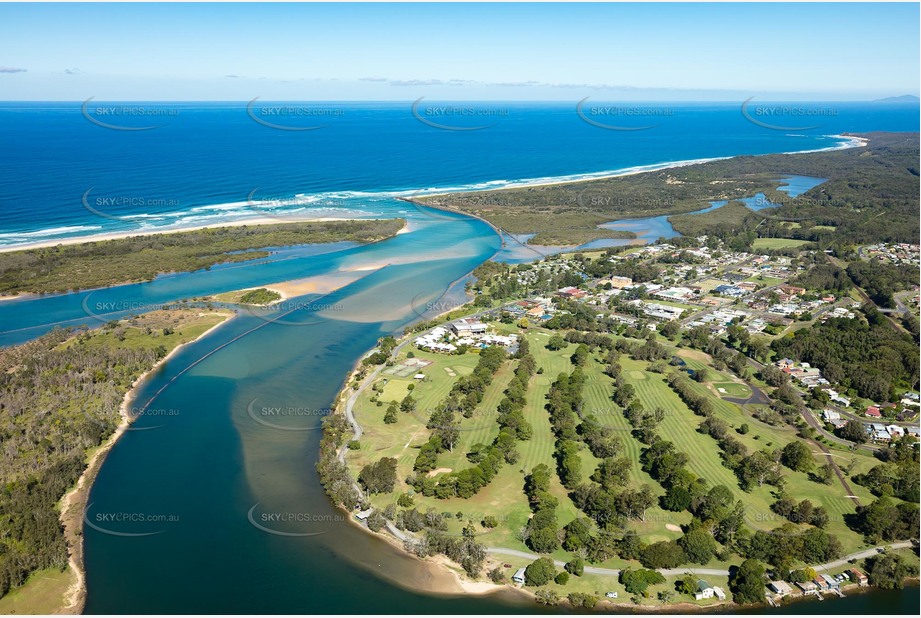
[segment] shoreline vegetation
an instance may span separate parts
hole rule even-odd
[[[479,217],[511,235],[534,234],[526,243],[541,246],[577,246],[589,241],[609,238],[611,230],[597,226],[621,220],[667,216],[678,233],[694,235],[708,231],[728,233],[757,229],[761,237],[786,237],[811,241],[827,241],[835,237],[861,240],[887,231],[893,242],[908,242],[918,234],[917,203],[885,212],[887,196],[903,190],[916,178],[906,172],[916,164],[918,133],[866,133],[841,136],[851,140],[841,148],[793,153],[727,157],[689,164],[679,163],[651,171],[632,171],[603,178],[480,191],[417,196],[403,201]],[[828,179],[824,183],[793,199],[779,189],[781,177],[798,174]],[[765,213],[750,211],[735,200],[758,194],[780,206],[766,218]],[[705,208],[711,201],[727,201],[728,205],[700,215],[687,214]],[[883,211],[894,218],[898,225],[882,224],[876,219]],[[729,225],[723,221],[733,208],[743,209],[733,213]],[[784,221],[799,222],[796,230],[784,225]]]
[[[510,592],[526,596],[534,603],[543,604],[537,590],[509,585],[508,581],[498,583],[469,577],[460,566],[445,555],[437,554],[422,557],[409,549],[408,540],[416,537],[402,533],[389,522],[377,530],[372,530],[367,521],[358,521],[354,512],[345,509],[347,521],[370,535],[387,543],[402,554],[414,557],[424,564],[454,576],[453,586],[429,587],[428,593],[448,596],[457,593],[455,586],[466,594],[495,594]],[[359,395],[373,384],[387,364],[369,365],[364,362],[375,348],[359,358],[344,380],[335,400],[335,417],[346,419],[352,435],[349,439],[342,439],[344,427],[340,426],[335,429],[336,438],[330,441],[324,440],[321,444],[320,460],[325,456],[335,458],[345,465],[345,460],[354,442],[362,437],[363,429],[351,410]],[[688,601],[681,601],[656,605],[625,605],[602,598],[597,600],[603,610],[628,613],[704,613],[759,607],[759,604],[737,603],[728,599],[704,605],[698,605]],[[426,320],[424,331],[437,324],[445,325],[458,318],[481,314],[483,310],[470,302],[441,313]],[[418,327],[408,327],[403,335],[392,342],[390,358],[397,358],[400,350],[411,343],[421,332]],[[508,558],[500,552],[487,554],[483,569],[501,568]],[[869,593],[879,588],[850,583],[840,586],[843,593]],[[786,598],[785,605],[809,600],[811,595],[797,594]],[[917,576],[904,577],[903,583],[913,587],[920,583]],[[564,596],[556,603],[576,610],[580,609]],[[413,586],[394,577],[392,581],[403,587],[413,590]],[[687,567],[686,574],[709,570]],[[613,575],[608,575],[612,588],[619,579]],[[874,552],[889,545],[872,548],[859,553]],[[447,467],[433,472],[452,472]],[[357,482],[352,478],[356,490],[362,491]],[[906,543],[894,543],[899,548],[905,547]],[[324,439],[329,428],[324,425]],[[699,577],[714,578],[705,573]],[[842,562],[850,556],[846,556],[837,562]],[[669,529],[674,525],[666,524]]]
[[[127,410],[133,395],[136,391],[138,386],[143,383],[145,378],[153,372],[163,362],[177,351],[180,347],[205,335],[221,324],[225,323],[230,314],[216,314],[212,311],[212,315],[219,315],[223,316],[220,322],[211,326],[191,339],[179,342],[170,350],[164,350],[166,357],[159,360],[149,368],[130,381],[130,386],[122,398],[119,407],[118,425],[113,428],[109,426],[105,427],[110,433],[101,432],[98,449],[90,455],[90,463],[86,466],[85,457],[83,463],[86,467],[79,477],[75,485],[70,486],[65,496],[60,502],[63,507],[61,515],[62,524],[66,514],[73,520],[64,524],[68,532],[68,544],[72,538],[81,538],[78,529],[82,521],[82,513],[86,498],[91,488],[93,479],[107,452],[127,427],[123,411]],[[345,227],[355,234],[367,238],[366,242],[373,242],[381,239],[381,233],[385,238],[405,230],[405,222],[401,220],[370,220],[371,223],[377,223],[385,225],[366,227],[359,225]],[[474,582],[465,580],[455,567],[446,564],[446,559],[440,558],[436,560],[425,560],[441,569],[445,569],[453,574],[457,578],[458,586],[466,590],[464,586],[469,584],[471,592],[487,593],[495,591],[509,590],[508,586],[502,585],[495,585],[488,582]],[[82,570],[78,571],[76,566],[69,567],[74,571],[76,578],[68,592],[68,608],[62,608],[72,612],[78,612],[85,594],[82,576]],[[338,432],[324,426],[324,439],[321,445],[320,460],[323,461],[325,448],[328,456],[330,445],[334,447],[332,452],[334,456],[338,453],[338,448],[347,449],[346,440],[341,440],[337,446],[333,443],[343,436],[334,436]],[[361,376],[364,369],[362,362],[365,357],[357,361],[355,367],[346,379],[336,401],[341,405],[344,398],[348,399],[349,393],[354,387],[355,380]],[[684,603],[651,607],[631,607],[630,611],[671,611],[683,608],[706,611],[712,607],[702,608],[694,604]],[[498,231],[495,223],[474,208],[470,213],[464,210],[455,210],[449,205],[419,202],[426,206],[463,214],[481,219]],[[810,204],[795,203],[783,194],[776,191],[776,183],[772,179],[773,184],[764,191],[772,201],[776,199],[783,202],[784,206],[790,205],[797,208],[809,208]],[[107,326],[95,331],[95,335],[83,333],[72,339],[76,340],[83,337],[90,339],[96,336],[104,336],[117,339],[119,337],[111,330],[119,327]],[[321,226],[319,230],[313,229],[321,234],[326,234],[331,231],[325,228],[327,221],[322,222],[312,222],[308,224],[266,224],[262,229],[263,233],[267,228],[300,225]],[[600,181],[594,180],[590,181],[576,181],[561,183],[551,183],[547,185],[536,185],[519,189],[501,190],[495,191],[528,191],[544,186],[548,186],[595,183]],[[762,155],[758,157],[735,157],[718,161],[727,165],[729,161],[738,160],[749,161],[766,157],[807,156],[800,153],[789,155]],[[870,140],[881,140],[883,147],[890,147],[895,148],[899,145],[894,142],[898,138],[877,134],[872,134]],[[244,229],[253,224],[251,220],[242,222],[222,224],[221,229],[231,228]],[[131,238],[92,242],[87,244],[101,245],[105,243],[117,243],[123,241],[128,241],[127,247],[136,238],[142,238],[132,233]],[[274,242],[258,245],[259,247],[276,246],[283,244],[302,244],[310,242],[324,242],[313,240],[303,240],[299,238],[295,242],[283,243]],[[463,307],[445,313],[434,319],[439,321],[447,316],[458,316],[466,312]],[[638,171],[629,175],[633,176],[637,175],[666,173],[677,168],[669,168],[653,172]],[[44,250],[35,248],[27,250],[18,249],[7,253],[7,256]],[[397,536],[387,538],[387,541],[406,552]],[[270,285],[263,288],[280,294],[281,299],[286,298],[285,292]],[[349,517],[353,524],[358,525],[380,538],[389,536],[373,532],[363,525]],[[180,236],[184,234],[198,234],[198,231],[188,231],[184,230],[169,234],[169,236]],[[56,245],[69,245],[64,241],[54,242],[53,252],[66,251]],[[249,251],[244,259],[252,259],[259,256],[259,251]],[[414,335],[408,331],[399,345],[404,344],[411,340]],[[766,176],[751,181],[752,186],[762,186],[758,183],[766,182]],[[795,173],[803,173],[802,170],[786,168],[784,174]],[[69,560],[82,562],[82,550],[80,558],[74,558],[73,553],[69,556]],[[34,345],[35,341],[15,347],[17,349]],[[257,246],[250,242],[248,247],[239,250],[247,251]],[[700,163],[698,164],[689,164],[687,168],[694,168],[708,163]],[[835,154],[835,151],[818,151],[818,154]],[[0,293],[8,293],[9,288],[5,288],[0,285]],[[530,240],[545,241],[539,234]],[[344,222],[352,224],[364,223],[368,220]],[[693,208],[688,208],[686,212],[700,207],[700,203],[695,203]],[[18,588],[18,592],[25,592],[30,582],[26,586]],[[102,283],[92,287],[115,285],[112,283]],[[329,419],[342,418],[342,414],[334,414]],[[644,211],[640,216],[657,216]],[[828,226],[837,225],[833,223],[827,223],[823,221],[820,225]],[[285,230],[276,230],[280,233],[288,233],[292,228]],[[67,340],[62,340],[54,345],[64,345]],[[0,301],[9,299],[9,296],[0,296]],[[77,530],[74,537],[69,537],[72,530]],[[518,590],[533,597],[530,591]],[[132,318],[128,320],[122,320],[121,323],[128,322],[139,318]],[[221,236],[220,232],[209,231],[208,235],[215,233]],[[530,233],[535,230],[531,229],[526,232],[524,231],[517,233]],[[773,173],[772,178],[776,180],[777,173]],[[334,240],[350,240],[339,237]],[[269,235],[273,234],[275,230],[265,233]],[[619,175],[612,178],[619,178],[624,177]],[[892,225],[891,219],[886,225]],[[222,250],[231,250],[221,246]],[[0,273],[0,282],[4,274]],[[253,290],[245,290],[241,293],[249,292]],[[23,288],[18,293],[25,293]],[[813,196],[808,199],[817,200]],[[453,593],[446,590],[445,594]],[[394,227],[403,229],[393,230]],[[335,438],[327,441],[328,437]],[[500,558],[498,563],[504,562]],[[279,302],[277,299],[270,302]],[[907,234],[914,233],[909,230]],[[613,220],[609,217],[606,221]],[[743,606],[733,605],[738,608]],[[812,195],[811,191],[806,195]],[[848,152],[843,150],[837,152]],[[915,143],[917,138],[915,133]],[[583,221],[579,221],[580,226]],[[187,314],[189,310],[184,310]],[[0,601],[4,600],[0,596]],[[870,190],[874,189],[871,185]]]
[[[797,153],[786,155],[762,155],[758,157],[735,157],[718,161],[722,168],[745,178],[749,185],[744,188],[737,186],[738,193],[735,197],[750,197],[754,193],[762,193],[775,204],[780,204],[778,220],[796,219],[797,225],[786,227],[785,231],[796,230],[793,235],[811,232],[808,228],[815,228],[815,232],[848,230],[844,241],[852,244],[868,236],[886,236],[887,232],[878,226],[865,230],[866,234],[861,236],[859,227],[868,228],[867,221],[889,211],[895,219],[915,217],[914,226],[909,225],[907,230],[896,230],[897,242],[910,242],[912,238],[917,236],[916,203],[904,205],[902,201],[912,202],[910,197],[904,200],[904,196],[916,195],[916,191],[903,191],[913,182],[917,185],[916,168],[913,176],[905,173],[906,169],[911,173],[911,167],[906,168],[901,165],[904,161],[912,161],[917,158],[918,134],[869,134],[865,137],[854,136],[848,148],[865,147],[855,151],[843,149],[836,151],[825,150],[807,154]],[[419,556],[412,548],[413,541],[400,532],[390,521],[392,513],[388,513],[372,525],[370,518],[383,511],[377,511],[384,503],[380,501],[368,500],[368,496],[356,482],[354,474],[357,470],[346,467],[344,456],[353,449],[363,449],[360,439],[364,433],[351,411],[360,393],[374,382],[385,364],[365,366],[366,355],[349,375],[335,401],[338,414],[332,416],[324,426],[324,436],[318,467],[322,480],[329,490],[329,480],[343,481],[342,473],[348,474],[357,492],[353,496],[360,508],[368,510],[371,515],[365,515],[366,523],[350,519],[354,524],[398,547],[402,546],[405,552]],[[532,226],[518,229],[506,227],[500,207],[509,206],[520,214],[527,210],[528,214],[540,208],[531,195],[522,200],[522,196],[556,184],[540,186],[423,197],[403,200],[427,207],[473,216],[486,221],[494,230],[515,233],[532,233],[536,231],[530,219],[522,225]],[[724,601],[702,607],[690,602],[666,602],[657,606],[626,606],[626,610],[636,612],[709,611],[729,607],[743,609],[750,605]],[[801,198],[793,199],[777,189],[781,176],[808,175],[827,179],[818,190],[807,191]],[[771,218],[751,211],[726,193],[709,199],[727,198],[728,206],[743,209],[739,216],[741,229],[729,229],[716,236],[724,240],[731,235],[746,231],[746,226],[754,227],[762,225]],[[445,568],[454,573],[460,582],[477,583],[459,572],[457,561],[451,562],[436,551],[435,557],[424,553],[420,559]],[[381,346],[388,359],[395,359],[399,350],[420,333],[418,329],[407,329],[401,338]],[[699,169],[706,167],[708,163],[702,163],[689,170],[685,170],[684,179],[671,176],[665,177],[665,184],[685,185],[690,184],[689,177],[708,178],[707,172],[699,173]],[[474,306],[467,304],[463,308],[454,310],[426,323],[425,329],[443,321],[444,315],[458,317],[476,312]],[[587,191],[598,187],[602,181],[593,180],[584,182],[558,183],[578,186],[579,191],[577,201],[583,200]],[[437,467],[427,475],[445,478],[452,474],[452,467]],[[689,221],[676,220],[675,230],[681,232],[679,226],[686,229],[689,223],[698,223],[693,215],[684,215]],[[627,211],[614,217],[606,214],[602,217],[606,222],[616,219],[633,217],[641,214]],[[782,225],[773,227],[768,223],[769,234],[765,238],[781,238]],[[719,585],[726,586],[725,578],[721,579],[715,575],[706,576],[707,569],[696,569],[700,576],[715,580]],[[540,237],[541,230],[529,242],[538,241],[542,244],[550,244],[559,238]],[[817,155],[822,158],[813,159],[805,171],[800,167],[805,157]],[[808,237],[792,239],[797,247],[817,239]],[[756,174],[747,174],[746,169],[754,161],[761,171]],[[842,589],[850,591],[857,589],[862,591],[875,589],[844,584]],[[498,590],[509,589],[507,585],[489,585],[488,590]],[[699,234],[714,233],[712,224],[701,229]],[[517,589],[540,602],[541,598],[530,591]],[[697,210],[703,206],[699,202],[687,207],[686,211]],[[861,179],[853,183],[857,188],[849,186],[849,174]],[[331,465],[333,457],[338,459],[343,468],[337,469]],[[905,541],[896,544],[900,551],[908,552]],[[853,561],[865,550],[844,556]],[[801,214],[810,215],[815,219],[804,224],[799,222],[807,218]],[[725,214],[716,209],[713,218],[718,220]],[[606,609],[618,606],[606,602],[602,597],[601,601]],[[559,213],[550,209],[547,213],[548,218],[556,217]],[[636,173],[649,177],[661,171]],[[917,582],[917,577],[904,577],[905,582]],[[502,194],[512,196],[504,200],[494,196]],[[711,184],[722,184],[720,179],[706,181]],[[337,496],[330,494],[331,498],[341,506]],[[412,506],[412,499],[399,506]],[[644,211],[641,216],[658,216]],[[343,423],[336,421],[336,416],[347,421]],[[402,470],[395,475],[398,479],[404,474]],[[688,573],[696,572],[694,568],[687,568]],[[870,548],[875,552],[884,546]],[[353,434],[351,439],[346,439],[346,434]],[[344,414],[341,406],[348,406]],[[498,562],[501,567],[503,561],[500,556]],[[846,153],[849,158],[839,158]],[[361,472],[368,472],[368,465]],[[754,236],[746,243],[750,245]],[[493,211],[489,208],[499,205]],[[519,562],[514,566],[524,566]],[[634,369],[631,373],[640,373]],[[448,506],[447,511],[455,507]],[[596,221],[589,221],[593,226]],[[581,597],[576,597],[577,604]],[[780,161],[773,160],[782,157]]]
[[[26,574],[19,586],[10,586],[8,564],[4,564],[4,591],[8,585],[17,613],[48,613],[77,614],[82,612],[86,592],[83,559],[83,518],[92,484],[110,450],[144,411],[131,408],[138,390],[148,378],[186,346],[213,332],[234,316],[232,312],[195,309],[170,309],[150,312],[90,331],[75,329],[54,331],[34,341],[4,349],[0,361],[8,372],[24,371],[23,362],[73,363],[91,353],[90,361],[105,361],[118,369],[117,383],[101,398],[88,395],[70,397],[68,409],[59,411],[60,415],[78,415],[68,419],[69,423],[82,424],[80,445],[85,445],[86,451],[71,453],[70,474],[80,473],[75,481],[58,480],[70,483],[66,493],[28,515],[59,521],[60,532],[54,533],[66,552],[66,564],[56,564],[53,557],[39,569]],[[40,570],[59,572],[68,579],[68,585],[59,601],[56,594],[51,598],[38,589],[40,582],[33,578]],[[71,366],[71,371],[90,380],[99,363],[93,362],[91,366]],[[26,480],[13,469],[10,475],[4,474],[14,495],[16,486]],[[65,476],[63,466],[52,464],[51,472]],[[28,402],[18,399],[12,402],[11,412]],[[113,413],[111,406],[120,391],[119,402]],[[12,601],[0,595],[0,607]],[[118,384],[126,384],[122,392]]]
[[[347,241],[370,243],[393,237],[406,227],[403,219],[368,219],[361,220],[321,221],[253,224],[245,222],[195,230],[144,234],[106,240],[97,240],[73,244],[57,243],[53,246],[4,252],[0,272],[0,294],[0,298],[14,298],[18,295],[50,294],[112,286],[152,280],[159,275],[172,272],[187,272],[209,268],[218,264],[243,262],[268,256],[270,252],[266,248]]]

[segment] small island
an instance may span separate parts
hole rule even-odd
[[[283,299],[283,295],[277,291],[262,287],[264,288],[258,288],[225,293],[214,296],[214,300],[234,304],[238,304],[256,306],[267,306],[277,302]]]

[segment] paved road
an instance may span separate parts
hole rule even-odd
[[[344,410],[346,417],[353,429],[353,439],[358,440],[362,435],[362,428],[353,415],[353,408],[359,397],[368,385],[372,383],[387,365],[383,364],[374,369],[361,383],[348,399]],[[849,560],[866,558],[876,554],[881,547],[889,547],[896,549],[913,546],[911,542],[906,541],[873,548],[852,554],[836,561],[813,567],[817,571],[826,570],[847,564]],[[701,575],[728,576],[730,571],[722,569],[694,568],[678,568],[674,569],[659,569],[659,572],[666,576],[690,574]],[[503,547],[489,547],[486,552],[495,555],[512,556],[534,561],[541,556],[537,554]],[[824,453],[845,489],[852,495],[849,486],[826,448],[819,443],[815,443]],[[584,569],[586,573],[619,577],[621,570],[587,566]],[[424,333],[409,335],[406,340],[394,347],[390,357],[396,357],[402,349]],[[405,541],[415,538],[401,531],[388,521],[386,525],[389,532],[399,539]],[[752,399],[759,399],[765,396],[756,386],[749,384],[753,392]],[[338,454],[339,460],[344,463],[348,447],[343,447]],[[489,310],[479,312],[467,317],[478,317],[490,311]],[[751,364],[760,369],[763,365],[749,358]],[[566,562],[554,560],[556,566],[562,568]],[[807,423],[812,415],[805,413]],[[827,433],[821,428],[822,433]]]
[[[691,574],[710,575],[728,575],[728,570],[699,568],[678,568],[674,569],[659,569],[659,572],[666,576],[671,575]],[[505,548],[495,548],[489,547],[486,552],[495,555],[504,555],[517,557],[529,560],[536,560],[542,556],[528,552]],[[622,570],[588,566],[584,566],[584,572],[592,574],[619,577]],[[566,563],[559,560],[554,560],[555,565],[562,568]]]
[[[816,571],[826,571],[847,564],[850,560],[866,558],[877,554],[879,549],[888,547],[894,549],[913,547],[913,543],[909,541],[902,541],[857,552],[832,562],[813,566]],[[658,569],[658,572],[666,576],[682,575],[686,574],[701,575],[728,576],[730,571],[726,569],[694,568],[676,568],[674,569]],[[542,556],[528,552],[505,548],[499,548],[489,547],[486,552],[495,555],[506,555],[534,561]],[[584,570],[586,573],[619,577],[621,570],[586,566]],[[554,559],[555,566],[563,567],[565,563]]]
[[[374,369],[360,384],[358,388],[349,397],[346,403],[344,413],[353,430],[353,440],[360,440],[363,433],[361,426],[355,418],[353,410],[355,404],[362,393],[380,374],[386,368],[386,364],[381,364]],[[445,327],[442,323],[427,330],[407,335],[406,339],[394,347],[389,358],[395,358],[404,347],[411,344],[415,339],[428,333],[438,327]],[[338,460],[344,463],[348,448],[343,445],[338,454]],[[470,317],[475,318],[494,311],[494,309],[488,309],[463,317]]]
[[[832,569],[847,564],[850,560],[867,558],[877,554],[880,547],[889,547],[893,549],[909,548],[913,546],[913,542],[908,541],[893,543],[887,546],[876,547],[861,551],[850,555],[835,561],[819,565],[812,567],[817,571],[822,571]]]

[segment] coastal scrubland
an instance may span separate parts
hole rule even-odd
[[[405,223],[402,219],[300,222],[244,226],[230,226],[164,234],[154,234],[76,244],[5,252],[0,263],[0,296],[24,293],[54,293],[150,280],[163,273],[192,271],[209,268],[218,264],[243,262],[269,256],[267,248],[316,243],[348,241],[367,243],[393,236]]]
[[[669,215],[675,230],[685,235],[715,234],[725,238],[744,232],[750,233],[749,243],[756,238],[785,238],[845,246],[873,242],[912,242],[919,236],[918,155],[918,133],[861,133],[868,146],[823,152],[745,156],[606,179],[490,191],[420,197],[415,202],[475,214],[512,234],[537,234],[527,242],[538,245],[574,245],[611,236],[598,224],[623,219]],[[783,176],[801,175],[827,179],[824,183],[795,198],[779,190]],[[780,208],[754,212],[735,200],[752,196],[761,193]],[[730,205],[699,215],[677,216],[701,209],[716,200],[729,201]]]
[[[122,407],[132,385],[179,345],[193,340],[226,319],[229,314],[195,309],[174,309],[157,311],[109,323],[98,330],[56,329],[28,343],[0,349],[0,441],[4,449],[0,469],[3,488],[0,496],[0,598],[15,589],[12,599],[0,601],[19,613],[54,613],[61,608],[61,590],[71,585],[71,577],[62,578],[72,553],[80,553],[79,525],[83,508],[78,504],[66,538],[61,519],[61,499],[83,474],[90,458],[132,411]]]

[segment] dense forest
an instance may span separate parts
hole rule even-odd
[[[883,308],[895,308],[894,293],[918,285],[918,271],[916,267],[908,265],[898,265],[883,263],[876,261],[855,261],[847,267],[847,274],[859,287],[863,288],[874,303]]]
[[[827,244],[851,245],[878,242],[916,242],[919,235],[919,138],[917,133],[869,133],[867,147],[810,153],[745,156],[627,176],[592,181],[418,198],[420,203],[476,214],[511,233],[536,233],[529,243],[574,245],[605,236],[609,230],[598,228],[599,224],[619,219],[681,214],[704,208],[712,201],[723,200],[731,204],[710,213],[671,218],[676,229],[687,234],[709,233],[726,239],[745,230],[754,236],[796,238]],[[801,174],[828,180],[794,199],[777,190],[782,177]],[[735,199],[754,196],[759,192],[780,208],[751,212]]]
[[[879,402],[893,400],[906,388],[917,388],[919,375],[918,347],[910,335],[896,331],[879,312],[871,308],[865,308],[867,319],[831,318],[810,328],[799,330],[773,342],[771,346],[779,357],[787,357],[808,362],[820,368],[828,380],[856,390],[860,396]]]
[[[203,319],[196,311],[159,311],[144,317],[108,325],[96,331],[54,330],[35,340],[21,345],[0,349],[0,483],[0,596],[23,584],[33,571],[50,568],[65,569],[68,559],[68,551],[56,504],[76,482],[86,467],[86,450],[99,446],[115,429],[120,420],[119,408],[132,383],[178,344],[193,337],[224,318],[215,314]]]

